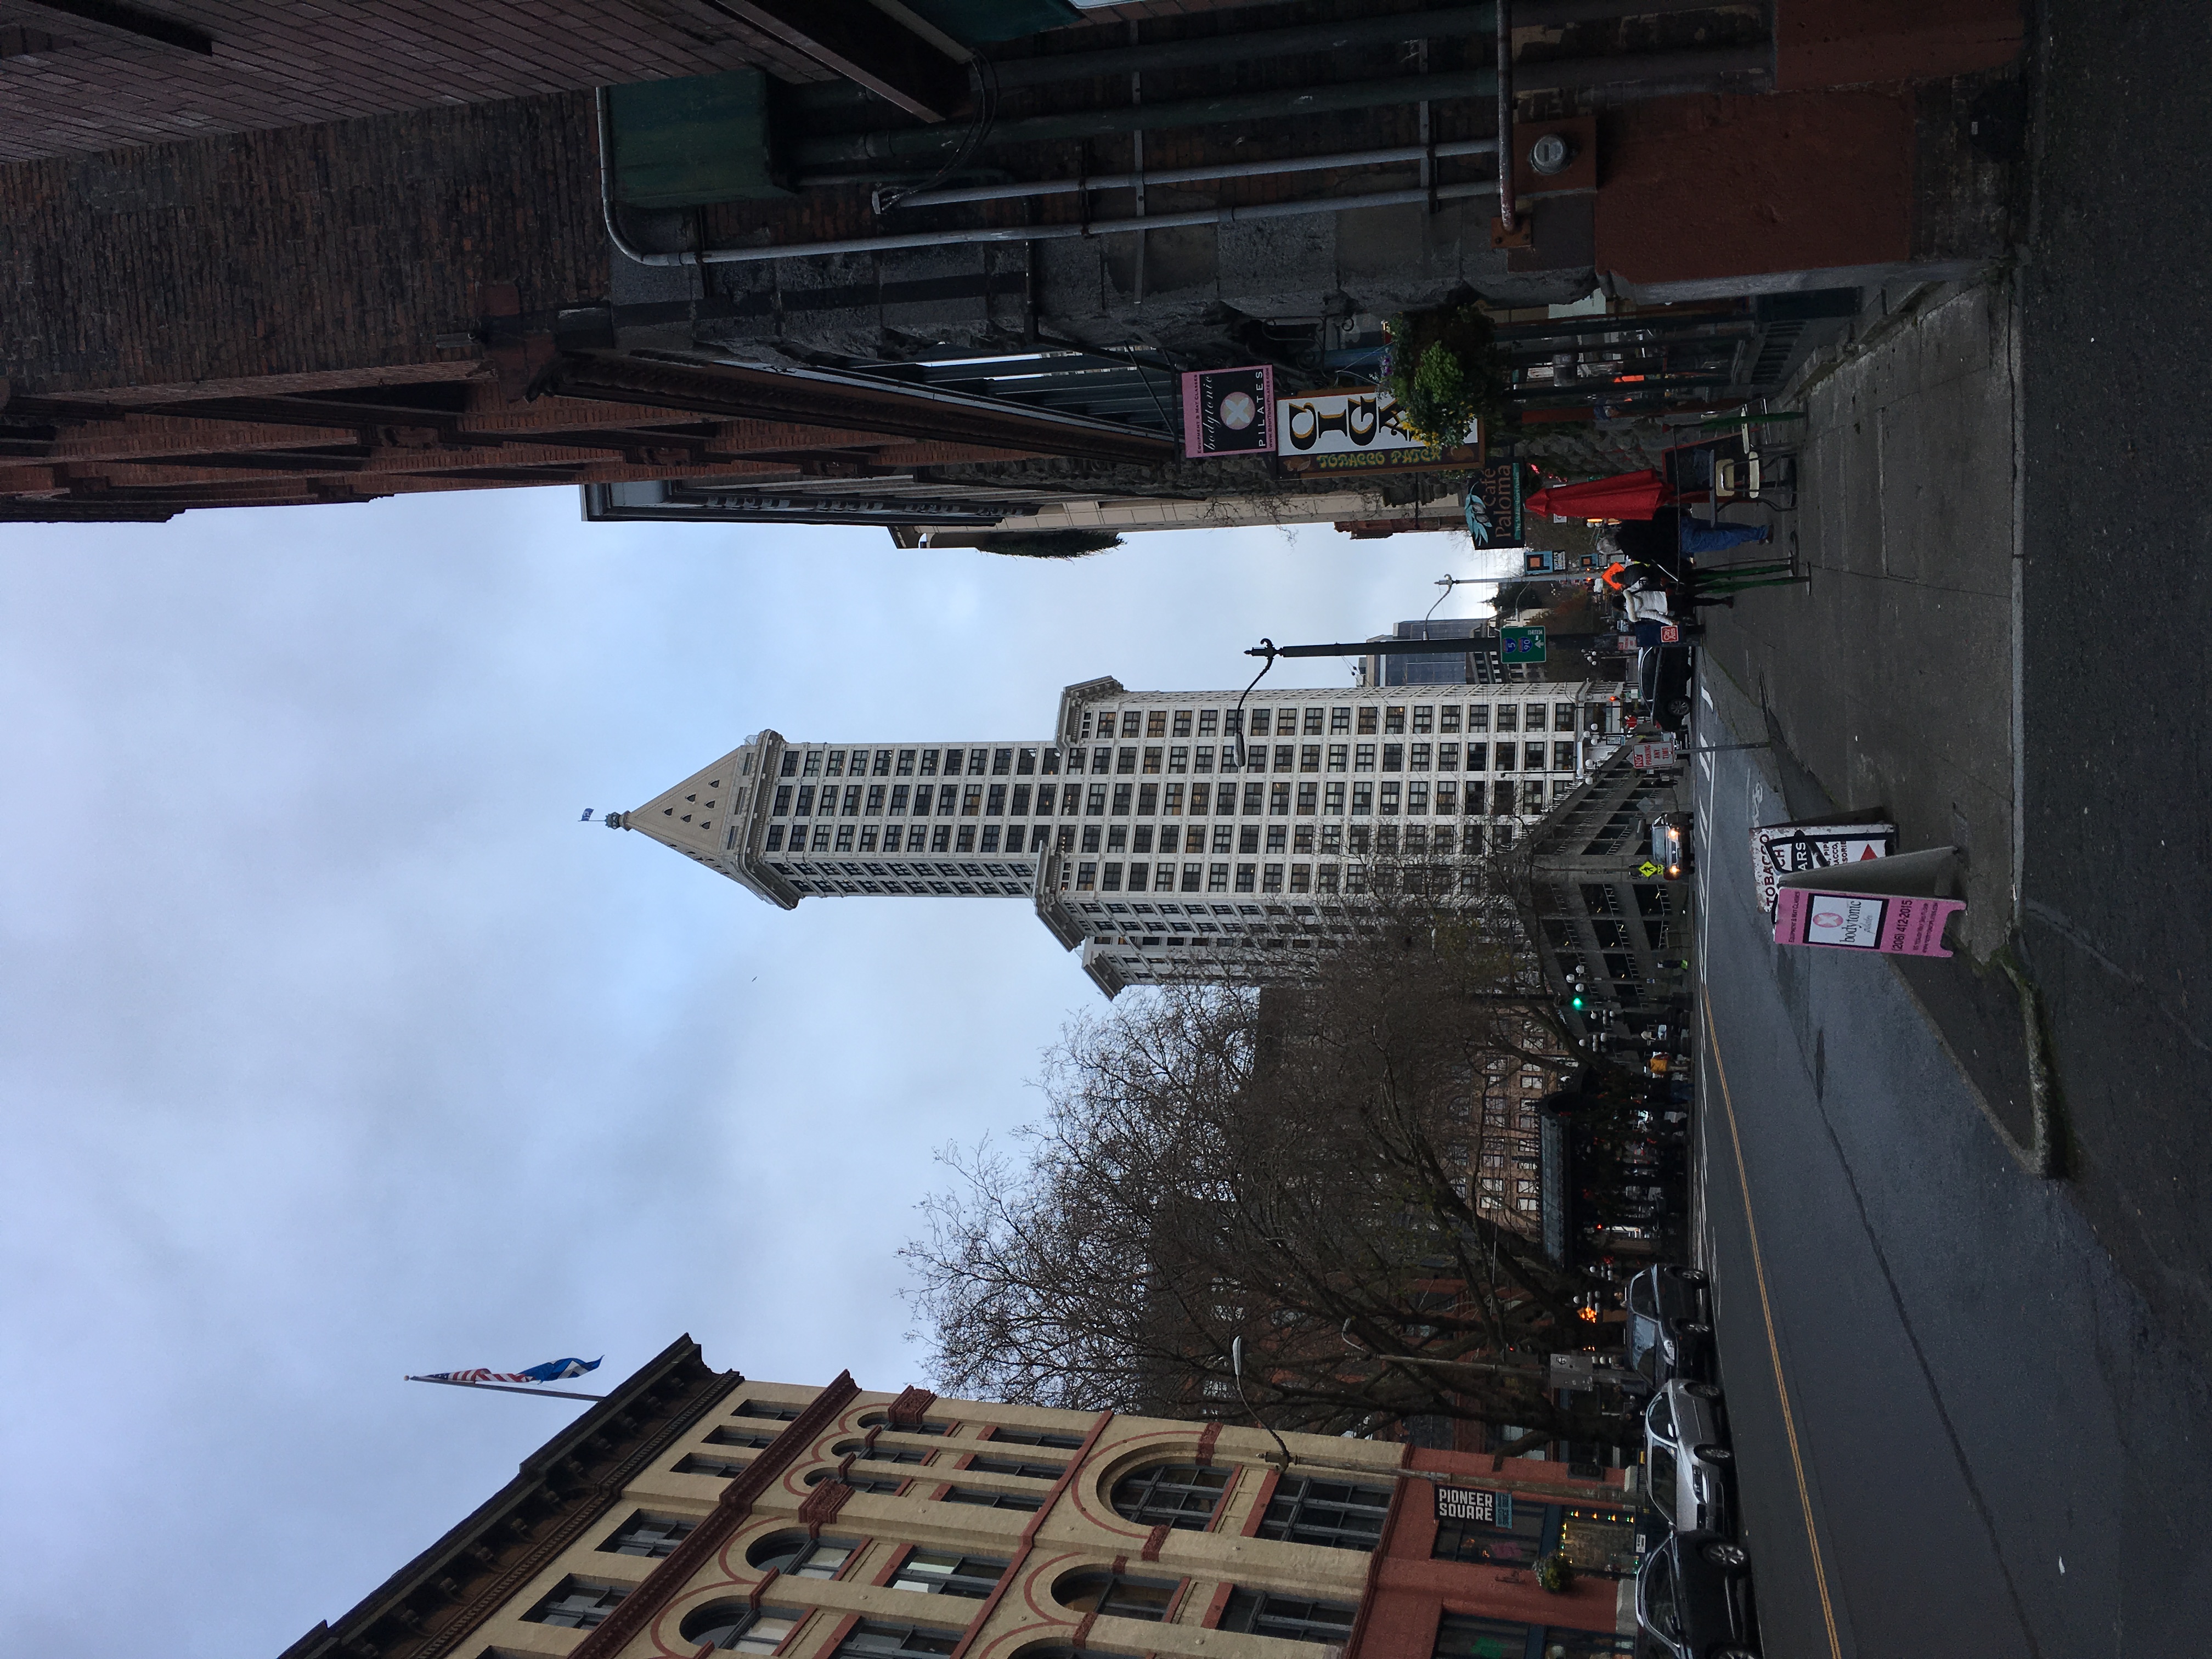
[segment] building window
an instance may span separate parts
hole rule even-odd
[[[1283,890],[1283,879],[1284,867],[1282,864],[1271,862],[1265,865],[1262,872],[1262,890],[1269,892],[1279,892]]]
[[[1035,1512],[1042,1508],[1043,1498],[1036,1495],[992,1492],[969,1488],[953,1487],[947,1492],[943,1501],[981,1507],[988,1507],[1026,1512]]]
[[[835,849],[839,852],[848,852],[854,849],[854,826],[850,824],[839,824],[836,829]]]
[[[1341,1645],[1347,1640],[1357,1610],[1355,1606],[1273,1592],[1238,1588],[1231,1591],[1220,1621],[1220,1629],[1290,1639]]]
[[[909,1553],[890,1581],[889,1588],[920,1593],[944,1595],[980,1601],[988,1597],[1006,1571],[1006,1561],[986,1557],[962,1555],[957,1552],[917,1549]]]
[[[747,1461],[722,1458],[691,1453],[681,1458],[673,1467],[673,1473],[702,1475],[723,1479],[733,1478],[743,1472],[747,1466]]]
[[[1409,770],[1428,770],[1431,767],[1431,745],[1425,744],[1410,744]]]
[[[1157,1622],[1164,1620],[1178,1587],[1176,1581],[1138,1577],[1109,1570],[1092,1569],[1066,1574],[1054,1584],[1053,1597],[1070,1611],[1085,1614]]]
[[[905,1624],[863,1620],[841,1643],[831,1659],[905,1659],[905,1656],[941,1656],[953,1653],[963,1632]]]
[[[1354,754],[1354,771],[1370,772],[1376,769],[1376,745],[1370,744],[1356,744]]]
[[[1492,1655],[1519,1656],[1524,1653],[1540,1653],[1547,1659],[1593,1659],[1596,1656],[1632,1655],[1637,1650],[1634,1638],[1613,1632],[1552,1627],[1539,1628],[1473,1614],[1446,1613],[1441,1618],[1431,1659],[1488,1659]]]
[[[752,1568],[763,1571],[773,1570],[787,1576],[823,1580],[835,1579],[861,1547],[859,1543],[828,1539],[812,1539],[804,1531],[793,1530],[775,1533],[753,1543],[747,1551],[746,1560]]]
[[[785,831],[783,825],[772,825],[768,829],[765,844],[765,850],[772,852],[781,850]]]
[[[677,1545],[696,1528],[695,1520],[654,1516],[640,1510],[599,1547],[601,1552],[659,1559],[672,1553]]]
[[[1307,893],[1311,890],[1311,865],[1300,863],[1291,866],[1290,874],[1290,891],[1298,894]]]
[[[1121,890],[1122,865],[1118,862],[1108,862],[1103,866],[1102,884],[1102,890],[1109,892]]]
[[[1545,809],[1545,784],[1540,780],[1528,781],[1523,787],[1524,811],[1540,816]]]
[[[1014,1458],[978,1457],[971,1458],[966,1468],[969,1471],[1043,1480],[1057,1480],[1066,1472],[1064,1462]]]
[[[1441,782],[1436,787],[1435,810],[1439,816],[1456,814],[1457,810],[1457,785],[1448,782]]]
[[[729,1600],[713,1603],[693,1612],[683,1620],[679,1632],[683,1640],[693,1647],[763,1655],[770,1654],[796,1627],[805,1615],[796,1610],[754,1609],[744,1600]]]
[[[708,1437],[708,1443],[718,1445],[754,1449],[762,1449],[772,1444],[776,1437],[774,1433],[745,1428],[718,1426]]]
[[[919,1464],[927,1462],[929,1454],[920,1449],[878,1445],[871,1447],[863,1442],[847,1440],[834,1445],[830,1455],[841,1458],[848,1455],[863,1460],[898,1464]]]
[[[1553,745],[1553,771],[1570,772],[1575,769],[1575,746],[1571,741],[1565,742],[1554,742]]]
[[[1387,816],[1397,815],[1400,811],[1401,798],[1401,786],[1395,782],[1388,782],[1382,785],[1381,803],[1380,810],[1382,814]]]
[[[1143,771],[1148,775],[1158,775],[1162,770],[1163,750],[1156,746],[1147,746],[1143,752],[1144,757]]]
[[[817,1469],[806,1477],[805,1483],[810,1487],[834,1479],[854,1492],[892,1495],[901,1492],[906,1482],[901,1478],[853,1474],[840,1476],[836,1469]]]
[[[629,1587],[599,1583],[572,1576],[563,1578],[547,1596],[523,1617],[526,1621],[567,1628],[594,1629],[629,1593]]]
[[[1291,785],[1287,782],[1278,782],[1271,784],[1268,803],[1268,811],[1271,816],[1289,816],[1291,811]]]
[[[1164,1524],[1183,1530],[1206,1530],[1228,1484],[1229,1471],[1226,1468],[1177,1463],[1151,1464],[1121,1479],[1111,1493],[1112,1506],[1126,1519],[1147,1525]]]
[[[1379,1543],[1392,1493],[1388,1487],[1302,1477],[1279,1481],[1269,1502],[1257,1534],[1262,1538],[1371,1552]]]
[[[1382,771],[1395,772],[1403,770],[1403,757],[1404,744],[1391,744],[1382,745]]]
[[[1137,769],[1137,750],[1133,748],[1125,747],[1119,750],[1115,769],[1119,774],[1133,774]]]
[[[1539,741],[1524,744],[1523,770],[1540,771],[1545,769],[1546,757],[1546,745]]]
[[[1508,771],[1515,769],[1517,757],[1517,749],[1516,744],[1510,743],[1498,743],[1495,749],[1495,770]]]
[[[1085,806],[1086,816],[1103,817],[1105,813],[1107,793],[1107,786],[1101,784],[1093,784],[1089,787]]]
[[[1076,887],[1079,891],[1092,890],[1096,884],[1097,865],[1094,862],[1086,862],[1078,865]]]
[[[1229,866],[1227,863],[1211,863],[1208,868],[1207,890],[1211,892],[1226,892],[1228,889]]]
[[[1353,786],[1352,794],[1352,815],[1355,817],[1371,816],[1373,811],[1374,786],[1370,783],[1358,783]]]
[[[1428,811],[1429,786],[1425,782],[1415,781],[1407,785],[1407,811],[1409,816],[1425,815]],[[1386,790],[1392,786],[1385,786]]]

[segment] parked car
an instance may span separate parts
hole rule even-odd
[[[1682,644],[1662,644],[1638,647],[1635,661],[1635,683],[1643,708],[1648,716],[1667,730],[1679,732],[1684,729],[1692,708],[1691,691],[1693,667],[1692,647]]]
[[[1676,1533],[1646,1553],[1637,1578],[1636,1608],[1640,1634],[1639,1652],[1670,1659],[1759,1659],[1747,1552],[1733,1540],[1697,1533]]]
[[[1631,1280],[1626,1291],[1627,1363],[1642,1371],[1656,1388],[1679,1378],[1710,1382],[1713,1368],[1712,1333],[1706,1297],[1707,1277],[1702,1270],[1686,1266],[1662,1265],[1645,1269]]]
[[[1645,1481],[1649,1500],[1678,1532],[1733,1536],[1736,1530],[1732,1454],[1724,1420],[1721,1390],[1712,1383],[1677,1380],[1660,1390],[1646,1409]]]

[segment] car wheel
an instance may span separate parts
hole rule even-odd
[[[1693,1456],[1699,1461],[1714,1464],[1724,1464],[1732,1462],[1733,1452],[1729,1447],[1715,1444],[1700,1444],[1693,1449]]]
[[[1711,1326],[1705,1322],[1683,1322],[1678,1328],[1684,1334],[1702,1338],[1711,1335]]]
[[[1709,1276],[1704,1270],[1692,1267],[1680,1267],[1674,1270],[1676,1277],[1685,1283],[1695,1286],[1702,1286],[1709,1283]]]
[[[1715,1540],[1705,1545],[1699,1553],[1706,1562],[1733,1572],[1742,1571],[1748,1565],[1748,1553],[1741,1546],[1723,1540]]]

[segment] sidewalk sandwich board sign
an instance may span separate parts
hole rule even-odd
[[[1182,375],[1184,453],[1186,458],[1271,453],[1274,448],[1273,367],[1263,365],[1230,369],[1187,372]]]
[[[1943,847],[1833,868],[1807,870],[1783,877],[1779,884],[1773,938],[1779,944],[1931,957],[1951,957],[1941,942],[1950,915],[1966,910],[1965,902],[1948,896],[1956,870],[1956,848]]]
[[[1850,864],[1890,856],[1895,850],[1896,826],[1885,823],[1839,823],[1807,820],[1756,826],[1751,830],[1753,863],[1760,902],[1771,917],[1774,914],[1779,878],[1792,872]]]

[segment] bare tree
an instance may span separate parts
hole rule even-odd
[[[1496,1066],[1559,1060],[1554,1018],[1503,906],[1406,890],[1441,884],[1398,869],[1390,884],[1401,892],[1344,948],[1316,955],[1310,972],[1261,993],[1194,984],[1123,997],[1108,1013],[1076,1021],[1047,1059],[1048,1114],[1011,1149],[986,1146],[943,1155],[954,1184],[925,1202],[926,1232],[902,1252],[918,1275],[911,1299],[933,1343],[935,1378],[949,1391],[1066,1407],[1199,1417],[1240,1413],[1227,1356],[1242,1336],[1251,1404],[1272,1424],[1323,1431],[1365,1431],[1425,1414],[1482,1420],[1528,1440],[1618,1438],[1620,1424],[1595,1407],[1559,1407],[1547,1391],[1540,1356],[1593,1336],[1578,1302],[1589,1284],[1481,1207],[1471,1170],[1486,1132],[1478,1097]]]

